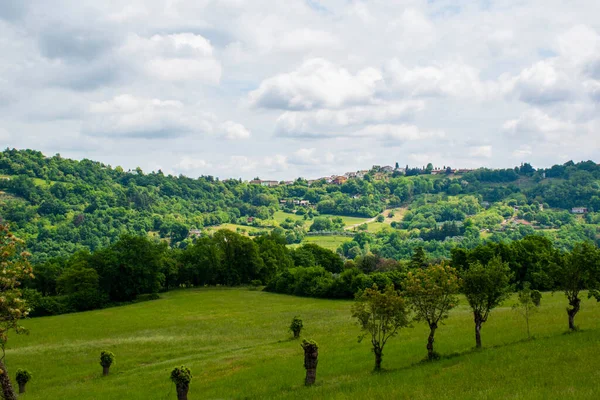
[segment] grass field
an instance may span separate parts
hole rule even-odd
[[[344,243],[352,240],[352,237],[344,236],[305,236],[302,242],[303,244],[308,243],[313,243],[333,251],[336,251],[339,246]]]
[[[373,358],[368,342],[357,343],[358,329],[349,316],[350,302],[301,298],[240,289],[216,289],[181,290],[164,294],[160,300],[98,311],[28,320],[24,323],[30,330],[30,336],[10,336],[6,360],[11,376],[17,368],[28,368],[34,376],[23,399],[174,399],[175,389],[168,376],[172,368],[184,364],[194,372],[189,399],[246,398],[289,399],[600,399],[600,305],[584,299],[577,321],[583,331],[565,336],[567,322],[564,296],[545,294],[541,311],[532,318],[532,331],[538,339],[524,342],[525,324],[508,306],[495,310],[482,330],[484,350],[473,352],[473,326],[471,314],[463,301],[436,333],[436,350],[447,357],[433,363],[419,363],[426,353],[427,328],[419,323],[390,340],[384,352],[383,373],[372,374]],[[286,328],[294,315],[302,316],[305,327],[302,336],[316,340],[320,344],[316,387],[304,388],[303,354],[297,340],[291,340]],[[117,354],[109,377],[102,377],[98,357],[104,348]]]

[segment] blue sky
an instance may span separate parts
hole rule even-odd
[[[4,147],[31,148],[78,159],[89,158],[120,166],[195,176],[207,174],[223,177],[290,179],[300,176],[310,178],[366,168],[374,164],[433,165],[509,167],[528,161],[539,167],[571,160],[600,160],[600,10],[600,1],[481,1],[287,0],[283,3],[263,0],[132,0],[125,2],[100,2],[96,0],[3,0],[0,6],[0,140]]]

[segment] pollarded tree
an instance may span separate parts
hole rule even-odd
[[[301,331],[303,327],[303,322],[301,318],[297,316],[295,316],[292,320],[289,329],[293,334],[294,338],[299,338]]]
[[[478,262],[470,265],[469,269],[463,272],[462,277],[462,288],[467,300],[473,311],[475,326],[475,331],[476,347],[481,349],[481,328],[483,323],[487,321],[490,312],[508,298],[511,288],[509,284],[511,276],[510,269],[506,263],[503,263],[499,257],[495,257],[485,266]]]
[[[379,291],[376,285],[373,286],[357,293],[356,298],[356,302],[352,307],[351,311],[353,317],[357,319],[363,333],[359,337],[359,342],[363,340],[366,336],[370,336],[373,351],[375,355],[375,371],[381,370],[381,365],[384,347],[388,340],[397,334],[401,328],[406,327],[409,323],[408,310],[407,312],[405,301],[397,292],[392,285],[388,285],[383,292]]]
[[[581,300],[579,297],[580,292],[585,289],[589,289],[589,297],[593,296],[600,302],[600,251],[597,247],[590,243],[580,243],[573,248],[572,252],[566,255],[562,264],[555,266],[554,277],[557,287],[561,289],[565,294],[569,303],[567,310],[569,325],[569,329],[572,331],[578,330],[573,320],[580,309]]]
[[[0,263],[2,267],[2,274],[0,274],[0,349],[2,353],[0,360],[0,382],[3,398],[7,400],[15,400],[16,396],[9,377],[7,369],[4,363],[6,346],[9,332],[24,333],[25,329],[19,324],[21,319],[27,317],[29,310],[24,300],[20,288],[21,282],[26,278],[33,278],[32,269],[28,261],[29,254],[23,250],[24,242],[13,235],[6,225],[0,225]]]
[[[513,309],[520,313],[524,318],[526,322],[527,332],[528,338],[531,339],[530,330],[530,326],[529,322],[531,314],[532,314],[538,310],[536,309],[540,306],[542,294],[536,290],[532,290],[528,281],[523,284],[523,289],[518,292],[518,301],[513,305]]]
[[[102,351],[101,353],[100,360],[100,364],[103,368],[103,376],[105,376],[109,375],[109,371],[111,366],[114,362],[115,356],[112,352],[108,351]]]
[[[187,400],[188,390],[189,392],[189,387],[192,377],[191,370],[184,366],[173,368],[171,375],[171,381],[176,385],[177,400]]]
[[[411,306],[415,313],[415,319],[418,321],[423,321],[427,323],[430,329],[427,345],[428,355],[428,359],[431,360],[438,358],[437,354],[434,350],[434,336],[440,322],[448,318],[449,311],[457,305],[458,299],[456,295],[459,290],[460,280],[455,269],[449,266],[443,265],[434,265],[424,269],[420,269],[415,272],[409,272],[404,283],[405,291],[404,293],[408,299]]]

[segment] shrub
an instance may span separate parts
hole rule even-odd
[[[22,369],[18,369],[16,372],[16,380],[19,385],[24,385],[30,381],[32,377],[31,373],[29,371]]]
[[[170,377],[171,381],[177,385],[188,385],[191,381],[192,377],[191,370],[184,366],[180,366],[182,367],[177,367],[172,370]]]
[[[302,319],[297,316],[295,316],[292,320],[289,330],[293,333],[294,337],[295,338],[299,338],[301,331],[303,327],[303,323]]]
[[[100,361],[100,365],[106,368],[108,368],[113,364],[115,357],[114,353],[113,353],[109,351],[103,351],[101,352]]]
[[[160,297],[158,293],[150,293],[148,294],[141,294],[136,297],[136,302],[140,302],[156,300],[160,299]]]

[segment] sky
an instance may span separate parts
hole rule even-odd
[[[537,168],[573,160],[600,160],[600,1],[582,0],[297,0],[139,0],[117,1],[79,0],[0,0],[0,144],[4,147],[29,148],[76,159],[87,158],[115,166],[191,176],[212,175],[222,178],[267,179],[315,178],[383,165],[422,166],[430,162],[437,167],[511,167],[527,161]]]

